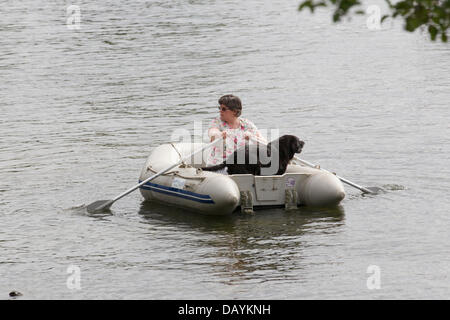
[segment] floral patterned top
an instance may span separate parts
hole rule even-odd
[[[220,120],[220,117],[216,117],[218,118],[213,119],[209,126],[208,133],[210,129],[215,128],[222,132],[226,131],[227,135],[223,143],[218,142],[217,145],[213,146],[209,155],[207,159],[206,166],[213,166],[221,163],[236,150],[241,147],[245,146],[246,139],[244,134],[245,132],[249,133],[253,135],[259,139],[265,140],[261,135],[257,128],[250,120],[243,118],[239,118],[240,122],[240,127],[235,129],[231,128],[229,124],[224,121]]]

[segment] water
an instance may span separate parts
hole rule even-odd
[[[448,44],[429,42],[427,32],[405,33],[399,21],[385,23],[380,31],[368,30],[364,16],[333,26],[330,11],[320,10],[314,15],[295,11],[299,1],[110,1],[99,2],[7,1],[2,6],[0,32],[0,174],[0,299],[8,299],[10,290],[21,291],[23,299],[417,299],[449,298],[449,150],[450,52]],[[151,149],[170,140],[175,128],[193,129],[193,121],[202,121],[204,128],[217,113],[217,99],[225,93],[237,94],[244,102],[243,114],[262,129],[278,128],[281,134],[294,134],[306,141],[302,157],[357,183],[385,188],[388,192],[374,196],[362,196],[358,190],[346,186],[347,196],[339,208],[258,211],[253,216],[210,217],[145,202],[137,191],[115,203],[111,214],[89,215],[83,206],[96,200],[112,198],[137,183],[139,173]],[[66,8],[73,3],[81,8],[81,30],[68,29]],[[373,279],[378,271],[380,288],[373,290]]]

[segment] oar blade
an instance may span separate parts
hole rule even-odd
[[[367,190],[371,192],[364,192],[368,194],[372,194],[376,195],[374,194],[384,193],[386,192],[385,189],[378,187],[365,187],[366,191]]]
[[[90,213],[97,213],[105,211],[109,209],[112,203],[112,200],[99,200],[92,203],[87,206],[87,211]]]

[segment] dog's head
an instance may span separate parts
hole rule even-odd
[[[292,158],[295,153],[301,153],[303,147],[305,143],[302,141],[297,137],[293,135],[283,135],[283,136],[279,138],[279,143],[281,147],[282,144],[284,148],[286,148],[291,158]]]

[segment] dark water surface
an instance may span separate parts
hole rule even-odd
[[[365,16],[333,26],[330,12],[324,9],[312,15],[295,11],[299,1],[110,1],[99,2],[7,1],[2,4],[0,31],[0,299],[7,299],[11,290],[23,292],[22,299],[339,299],[449,298],[450,170],[448,156],[450,152],[450,45],[430,42],[426,33],[404,33],[399,22],[385,24],[379,32],[367,29]],[[217,98],[231,92],[243,98],[244,115],[260,127],[300,136],[306,142],[302,157],[362,185],[384,187],[388,192],[374,196],[361,196],[358,190],[346,186],[347,196],[339,208],[257,211],[253,216],[210,217],[145,202],[137,191],[114,204],[111,214],[91,215],[82,207],[96,200],[112,198],[137,183],[139,173],[151,149],[170,140],[175,128],[193,129],[193,121],[202,121],[205,131],[209,120],[217,114]],[[66,8],[71,4],[80,5],[82,29],[72,30],[66,26]],[[367,285],[375,266],[380,274],[379,290]],[[72,281],[77,273],[81,282]]]

